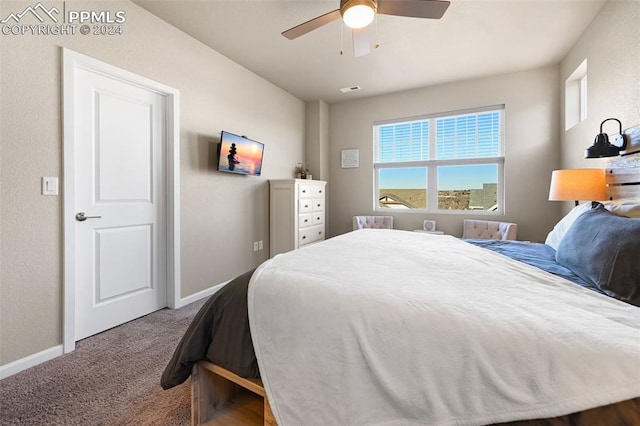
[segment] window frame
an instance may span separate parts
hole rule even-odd
[[[586,57],[576,68],[565,81],[564,97],[565,105],[565,132],[571,129],[588,118],[588,101],[587,97],[588,85],[588,61]]]
[[[456,214],[498,216],[505,214],[505,186],[504,175],[505,153],[505,119],[506,113],[504,104],[425,115],[421,116],[378,121],[373,123],[373,181],[373,211],[383,213],[405,213],[422,214],[426,213],[449,214]],[[500,112],[499,149],[500,156],[457,159],[436,159],[436,119],[468,115],[475,115],[488,112]],[[497,165],[497,195],[498,207],[495,211],[487,210],[461,210],[439,209],[438,202],[438,167],[445,166],[469,166],[472,165]],[[379,170],[393,168],[427,168],[427,209],[393,209],[380,206],[378,197],[380,192],[379,183]],[[409,123],[416,121],[429,121],[429,159],[417,161],[387,162],[377,162],[379,153],[378,128],[385,125]]]

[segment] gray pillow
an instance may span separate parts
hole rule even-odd
[[[596,285],[607,294],[630,303],[640,306],[640,219],[622,217],[611,213],[601,205],[580,215],[571,226],[558,246],[556,253],[556,261],[571,270],[581,278]]]

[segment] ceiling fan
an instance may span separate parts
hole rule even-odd
[[[283,36],[291,40],[295,39],[333,21],[341,17],[346,25],[351,28],[353,33],[354,53],[356,57],[368,54],[370,50],[369,36],[367,30],[370,23],[374,20],[376,13],[399,16],[436,19],[441,19],[448,7],[451,1],[443,0],[340,0],[340,8],[322,15],[282,32]]]

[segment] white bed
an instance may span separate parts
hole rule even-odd
[[[314,424],[325,425],[395,424],[470,425],[559,416],[640,396],[640,309],[565,281],[558,277],[493,252],[472,246],[453,237],[389,230],[360,230],[272,259],[256,270],[249,285],[249,316],[252,336],[264,386],[277,422],[282,425]]]

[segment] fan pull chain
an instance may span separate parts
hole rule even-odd
[[[343,55],[344,51],[343,50],[343,34],[344,24],[342,20],[341,19],[340,32],[340,55]]]
[[[379,38],[378,33],[378,19],[377,12],[374,17],[375,24],[375,38],[376,42],[374,44],[374,48],[377,49],[381,46],[380,45],[378,42]]]

